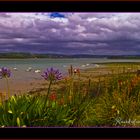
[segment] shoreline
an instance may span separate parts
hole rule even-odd
[[[21,76],[20,73],[20,72],[16,73],[13,73],[14,77],[13,78],[9,78],[9,82],[11,95],[17,94],[16,95],[28,93],[35,93],[37,91],[43,91],[47,88],[48,82],[41,77],[41,73],[37,73],[40,75],[36,75],[36,77],[33,76],[33,73],[28,73],[31,77],[32,78],[16,80],[16,74]],[[100,76],[107,76],[111,74],[112,73],[112,69],[116,70],[117,73],[117,66],[115,62],[113,67],[107,64],[104,64],[104,65],[97,63],[101,66],[93,68],[91,68],[80,69],[81,71],[81,79],[84,81],[88,79],[89,78],[93,80],[93,81],[97,81]],[[7,92],[6,82],[5,79],[0,79],[0,92]],[[62,86],[62,82],[64,84],[63,80],[60,84],[59,84],[54,85],[54,89],[56,90]],[[121,73],[123,69],[120,69],[120,71]],[[129,62],[128,64],[130,64]],[[22,76],[24,76],[23,74]],[[59,81],[57,82],[59,83]]]

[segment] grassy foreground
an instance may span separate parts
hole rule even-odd
[[[110,126],[108,127],[117,126],[133,126],[135,127],[140,126],[140,76],[136,72],[139,67],[138,63],[133,64],[127,63],[124,64],[120,63],[114,63],[110,64],[105,64],[105,67],[83,70],[85,71],[78,71],[74,72],[73,66],[70,67],[68,76],[58,80],[59,81],[53,81],[52,77],[48,80],[48,84],[47,88],[41,91],[37,91],[32,94],[26,93],[22,95],[12,96],[5,100],[6,94],[0,93],[0,126],[2,127],[17,126],[21,127],[50,126],[65,126],[70,127],[77,126],[75,127],[96,126]],[[55,89],[51,87],[56,85],[60,88]]]

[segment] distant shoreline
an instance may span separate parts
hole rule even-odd
[[[132,62],[97,62],[96,64],[106,65],[111,64],[135,64],[133,63],[137,64],[140,64],[140,62],[134,62],[136,61]],[[93,62],[92,64],[94,64]]]
[[[1,58],[4,59],[2,58],[7,59],[29,59],[44,58],[56,58],[54,59],[61,58],[59,59],[64,58],[66,59],[67,58],[99,58],[114,59],[140,59],[140,55],[100,55],[84,54],[59,54],[51,53],[53,54],[47,53],[49,54],[36,53],[32,53],[16,52],[3,53],[5,52],[1,53],[0,54],[0,60]]]
[[[99,58],[95,58],[89,57],[90,58],[86,57],[88,58],[84,57],[85,58],[76,57],[78,58],[74,57],[70,57],[72,58],[67,57],[63,58],[49,58],[45,57],[47,58],[0,58],[0,60],[34,60],[43,59],[41,60],[46,59],[100,59],[113,60],[140,60],[140,58],[118,58],[120,59],[116,58],[118,59],[112,58],[101,58],[103,57]],[[128,62],[113,62],[115,63],[128,63]],[[129,63],[133,63],[134,62],[130,62]],[[111,63],[112,63],[112,62],[108,62]]]

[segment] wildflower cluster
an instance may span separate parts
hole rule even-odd
[[[5,78],[9,78],[11,76],[11,72],[10,69],[6,68],[7,67],[2,67],[0,70],[0,79]]]
[[[49,70],[48,68],[45,72],[44,70],[44,74],[41,76],[44,77],[45,80],[52,81],[61,80],[62,79],[62,75],[57,68],[57,70],[56,70],[52,68],[50,68]]]
[[[0,79],[5,78],[6,80],[8,93],[8,97],[10,97],[10,92],[8,79],[11,75],[11,73],[10,69],[6,68],[7,67],[2,67],[0,70]]]

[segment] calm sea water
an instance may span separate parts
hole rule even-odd
[[[83,59],[79,58],[81,59],[19,59],[13,60],[15,59],[9,60],[0,60],[0,66],[4,66],[12,68],[16,67],[17,68],[23,70],[23,69],[27,69],[28,67],[32,67],[34,69],[45,69],[51,67],[57,68],[63,71],[65,71],[65,69],[66,69],[71,65],[73,65],[75,67],[85,67],[84,65],[90,66],[87,64],[95,63],[93,62],[97,62],[100,60],[96,59]]]
[[[112,59],[114,60],[103,58],[99,59],[91,58],[75,58],[71,59],[13,59],[9,60],[0,59],[0,67],[4,67],[3,66],[10,68],[14,74],[13,73],[13,77],[19,80],[21,80],[26,79],[26,80],[34,78],[41,78],[40,75],[40,73],[35,73],[35,70],[39,69],[42,73],[46,68],[53,67],[58,69],[64,74],[66,74],[68,69],[70,65],[73,65],[73,67],[76,67],[81,69],[95,67],[96,62],[97,63],[114,62],[140,62],[140,60],[125,60],[127,59],[118,60]],[[30,72],[25,71],[30,67],[32,68],[32,71]],[[14,68],[17,68],[17,71],[14,71]]]
[[[59,69],[63,69],[62,70],[66,67],[69,67],[71,65],[78,67],[84,67],[84,65],[88,64],[98,63],[115,62],[140,62],[140,58],[139,60],[123,59],[111,59],[101,58],[97,59],[93,58],[74,58],[72,59],[0,59],[0,66],[14,67],[20,68],[21,69],[25,69],[29,67],[31,67],[37,69],[43,69],[47,67],[55,67]],[[88,66],[90,65],[86,65]]]

